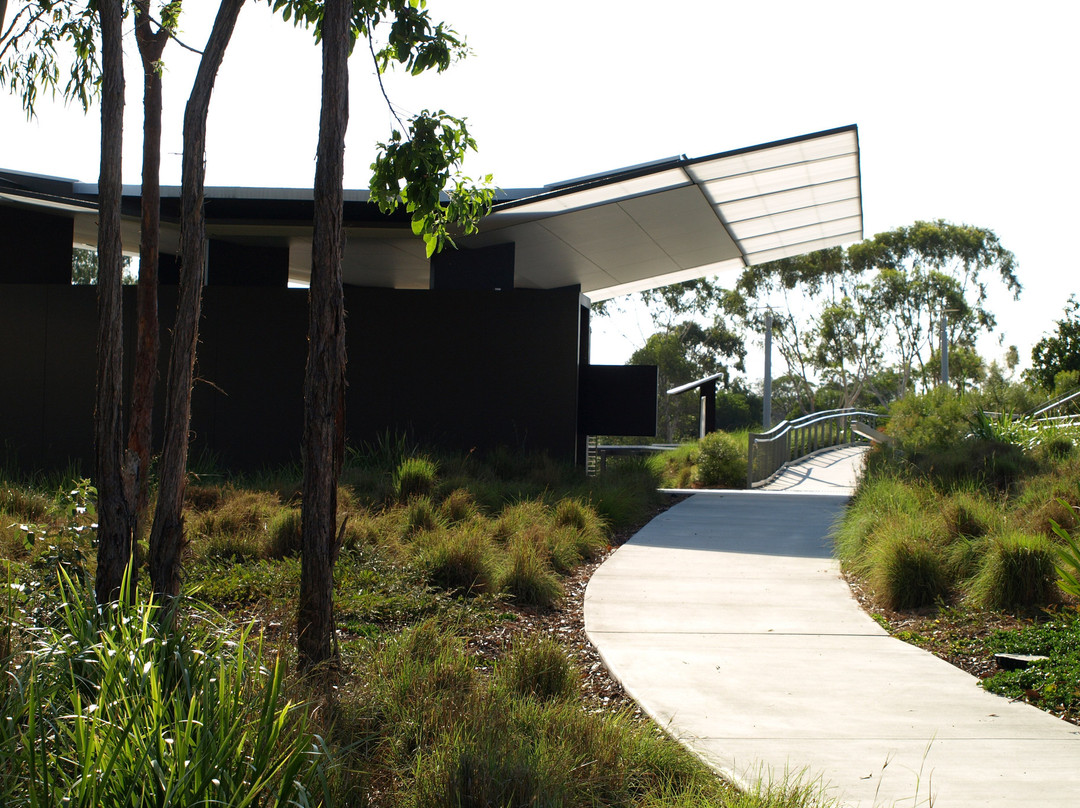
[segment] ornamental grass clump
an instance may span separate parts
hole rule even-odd
[[[946,564],[929,541],[906,530],[900,530],[879,540],[874,546],[870,580],[877,594],[888,608],[895,610],[907,610],[931,605],[947,596],[949,586]]]
[[[424,536],[424,545],[420,551],[419,562],[427,580],[432,584],[443,589],[468,596],[498,591],[499,581],[499,563],[492,541],[484,526],[469,524],[452,529],[442,529]]]
[[[512,541],[507,550],[506,566],[501,582],[501,589],[519,604],[550,608],[560,600],[563,594],[563,586],[540,550],[533,542],[526,540]]]
[[[270,520],[267,526],[267,532],[265,544],[265,555],[269,558],[281,558],[298,555],[301,551],[301,533],[302,521],[300,508],[281,508]]]
[[[990,543],[979,570],[970,586],[971,598],[976,604],[987,608],[1004,609],[1047,605],[1056,599],[1056,556],[1053,546],[1045,537],[1014,532],[995,537]]]
[[[430,496],[434,491],[437,480],[437,463],[425,457],[411,457],[402,461],[394,471],[392,481],[394,494],[399,502],[405,502],[414,496]]]
[[[553,639],[543,637],[517,641],[509,655],[498,667],[497,682],[515,696],[534,698],[545,701],[574,699],[579,693],[578,675],[563,649]]]

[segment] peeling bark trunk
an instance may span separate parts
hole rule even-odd
[[[179,559],[183,544],[183,520],[182,511],[186,482],[191,397],[205,267],[205,233],[204,198],[206,122],[215,79],[244,0],[222,0],[208,43],[202,57],[185,113],[183,139],[181,210],[180,282],[177,313],[171,344],[165,419],[165,436],[160,468],[159,493],[149,545],[150,576],[154,592],[167,599],[180,594]]]
[[[137,0],[134,5],[136,10],[136,35],[143,68],[143,147],[141,213],[140,260],[137,298],[137,347],[131,403],[128,448],[137,462],[134,472],[134,511],[133,536],[138,537],[143,533],[148,507],[148,475],[150,466],[154,394],[160,345],[158,310],[158,277],[160,222],[160,167],[162,112],[162,80],[158,64],[168,39],[168,31],[152,32],[148,0]]]
[[[102,100],[98,246],[99,263],[96,397],[94,419],[96,482],[98,490],[98,547],[95,592],[99,604],[118,599],[132,550],[131,511],[124,476],[122,400],[122,245],[120,223],[122,186],[121,171],[124,88],[122,49],[122,4],[117,0],[103,0],[99,4],[101,32]],[[134,586],[129,589],[129,597],[134,595]]]
[[[337,483],[344,451],[345,332],[341,264],[344,237],[342,226],[343,202],[344,139],[348,121],[348,77],[349,27],[352,3],[347,0],[326,0],[322,32],[323,61],[321,114],[314,193],[315,203],[311,282],[309,290],[309,350],[305,374],[304,395],[302,562],[298,616],[298,649],[300,669],[308,670],[331,657],[333,622],[333,566],[337,553]]]

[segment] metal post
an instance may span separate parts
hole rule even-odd
[[[763,431],[767,432],[771,428],[772,408],[771,400],[772,394],[771,348],[772,344],[772,309],[766,311],[765,328],[765,343],[764,350],[765,356],[764,363],[763,414]]]
[[[948,311],[943,304],[941,309],[940,324],[941,381],[942,385],[947,386],[949,382],[949,350],[947,324],[947,315]]]

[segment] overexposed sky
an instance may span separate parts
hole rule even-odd
[[[937,217],[991,228],[1017,256],[1024,292],[1018,304],[1003,293],[993,298],[1005,344],[1017,344],[1025,362],[1035,341],[1061,317],[1065,300],[1080,287],[1071,240],[1075,226],[1080,159],[1074,143],[1077,123],[1075,37],[1080,27],[1080,5],[1037,0],[1025,4],[963,0],[881,2],[684,0],[677,4],[554,0],[529,4],[503,0],[428,0],[433,19],[447,21],[468,39],[474,55],[441,76],[389,75],[385,85],[403,116],[428,107],[466,116],[481,149],[465,166],[472,175],[492,173],[500,187],[529,187],[680,154],[695,157],[853,123],[859,125],[865,235]],[[207,182],[212,185],[303,187],[312,183],[319,107],[319,53],[309,33],[274,18],[265,2],[251,3],[242,13],[218,80],[209,123]],[[98,116],[43,101],[36,120],[27,122],[15,98],[0,94],[0,167],[94,181],[98,172]],[[370,56],[359,48],[351,62],[353,83],[346,169],[348,187],[365,187],[375,141],[386,137],[393,121],[374,81]],[[179,180],[182,112],[198,57],[172,44],[165,51],[166,102],[163,183]],[[642,342],[648,329],[630,316],[597,326],[593,361],[620,363]],[[137,48],[129,37],[125,183],[139,182],[140,109]],[[187,0],[181,37],[199,48],[205,41],[216,2]],[[991,360],[1005,352],[987,341],[981,350]]]

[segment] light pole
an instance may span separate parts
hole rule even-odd
[[[763,431],[768,431],[771,427],[771,414],[772,380],[771,359],[772,337],[772,310],[768,309],[765,318],[764,367],[763,402]]]
[[[941,365],[940,378],[942,385],[948,386],[949,381],[949,357],[948,322],[948,314],[956,312],[956,309],[948,309],[942,304],[940,320],[940,345]]]

